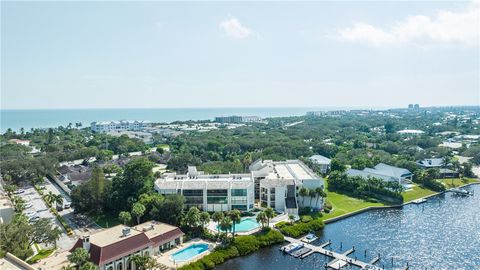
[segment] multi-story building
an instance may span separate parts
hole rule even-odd
[[[256,116],[238,116],[232,115],[234,116],[225,116],[215,117],[214,122],[221,123],[248,123],[257,122],[261,122],[264,120],[260,117]]]
[[[146,256],[158,255],[163,251],[167,250],[182,243],[184,233],[177,227],[163,223],[152,221],[132,227],[127,227],[122,225],[118,225],[79,239],[70,251],[71,252],[78,248],[83,248],[87,250],[90,256],[90,260],[99,267],[100,270],[131,270],[136,269],[134,263],[130,261],[131,256],[135,255]]]
[[[150,121],[140,120],[122,120],[118,121],[96,121],[91,123],[91,131],[98,133],[103,133],[119,131],[125,131],[129,130],[134,131],[139,131],[143,130],[152,126],[152,124]]]
[[[186,207],[190,207],[194,206],[205,211],[228,211],[233,209],[237,209],[243,211],[248,211],[252,209],[254,205],[254,183],[251,174],[227,174],[209,175],[197,170],[195,166],[189,166],[187,174],[181,175],[174,173],[167,173],[162,175],[161,178],[156,180],[155,185],[155,190],[161,194],[180,194],[184,196],[186,200]]]
[[[316,166],[317,166],[321,173],[325,174],[326,173],[330,170],[331,161],[332,160],[328,158],[321,155],[314,155],[309,158]]]
[[[285,212],[291,214],[298,214],[299,207],[305,207],[320,208],[323,204],[323,200],[299,200],[299,192],[302,187],[312,190],[319,188],[323,188],[324,182],[322,178],[317,175],[307,166],[302,162],[298,160],[277,161],[265,160],[258,160],[253,163],[249,167],[254,178],[255,186],[255,195],[263,207],[271,207],[279,212]]]

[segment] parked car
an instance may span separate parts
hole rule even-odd
[[[71,203],[65,203],[64,205],[64,209],[69,209],[71,207]]]
[[[32,216],[34,217],[29,218],[29,222],[32,223],[37,221],[41,218],[37,215]]]
[[[25,203],[24,207],[25,205],[25,209],[31,208],[33,205],[31,202],[26,202],[28,203]]]
[[[21,194],[25,192],[25,190],[23,189],[18,189],[14,191],[13,194]]]
[[[37,213],[32,211],[27,212],[23,213],[29,218],[33,217],[33,216],[37,215]]]

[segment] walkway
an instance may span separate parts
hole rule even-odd
[[[318,253],[334,258],[334,260],[330,262],[327,266],[334,269],[339,269],[347,264],[354,265],[363,269],[380,270],[382,269],[370,263],[368,263],[348,257],[348,254],[352,253],[355,249],[351,249],[343,253],[339,253],[325,249],[330,243],[328,242],[320,246],[311,245],[311,244],[304,243],[297,239],[285,236],[284,238],[286,242],[303,244],[307,248],[311,249],[312,251],[306,254],[311,255],[309,254]]]

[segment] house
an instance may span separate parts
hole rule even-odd
[[[393,182],[397,182],[401,184],[412,180],[413,176],[413,173],[406,169],[397,167],[382,163],[378,163],[374,168],[366,168],[362,170],[351,169],[347,170],[347,175],[352,176],[359,176],[365,178],[371,177],[372,178],[377,178],[381,179],[385,181]]]
[[[321,173],[327,173],[330,169],[331,159],[328,158],[321,155],[314,155],[309,158],[319,169]]]
[[[313,172],[311,169],[302,162],[298,160],[275,161],[269,160],[261,160],[259,159],[251,164],[249,168],[253,176],[255,183],[255,197],[260,200],[261,205],[273,208],[278,212],[284,212],[290,214],[298,214],[299,207],[304,207],[308,206],[314,208],[320,208],[324,201],[319,200],[299,200],[299,190],[303,187],[311,189],[323,188],[324,184],[324,180]],[[305,201],[310,204],[304,204]]]
[[[132,255],[151,256],[156,255],[165,250],[169,249],[182,243],[184,234],[178,227],[154,221],[150,221],[133,227],[119,225],[104,230],[91,235],[87,235],[77,240],[70,252],[78,248],[83,248],[87,250],[90,256],[90,260],[99,267],[100,270],[131,270],[135,269],[135,264],[129,260]]]
[[[440,167],[439,172],[442,178],[458,178],[459,176],[459,172],[446,168],[441,168]]]
[[[444,159],[440,158],[432,158],[428,159],[425,159],[416,161],[416,164],[421,167],[424,168],[439,168],[444,166]]]
[[[184,196],[186,200],[185,207],[190,207],[194,206],[202,210],[209,211],[228,211],[233,209],[237,209],[243,211],[250,211],[254,205],[254,182],[251,174],[205,174],[201,171],[197,171],[196,166],[188,166],[188,174],[178,175],[175,173],[164,173],[160,178],[155,181],[155,190],[159,193],[164,195],[173,194],[180,194]]]

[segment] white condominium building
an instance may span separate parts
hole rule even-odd
[[[195,206],[200,209],[206,211],[228,211],[233,209],[237,209],[243,211],[248,211],[254,208],[254,182],[251,174],[229,174],[209,175],[197,170],[194,166],[188,168],[188,173],[183,175],[178,175],[175,173],[167,173],[162,175],[155,183],[155,190],[159,193],[164,195],[173,194],[180,194],[184,196],[186,200],[186,206],[189,207]]]
[[[323,201],[318,198],[313,199],[307,198],[303,198],[299,199],[299,190],[303,187],[313,190],[317,188],[323,188],[324,182],[322,178],[317,175],[307,166],[302,162],[298,160],[277,161],[265,160],[258,160],[250,165],[250,170],[254,178],[256,191],[256,198],[260,200],[261,205],[265,207],[271,207],[279,212],[285,212],[291,214],[298,214],[298,207],[306,207],[319,208],[323,205]]]
[[[128,131],[126,130],[138,131],[143,130],[152,126],[152,124],[150,121],[138,120],[121,120],[119,121],[97,121],[91,123],[91,131],[98,133],[104,133],[118,131]]]

